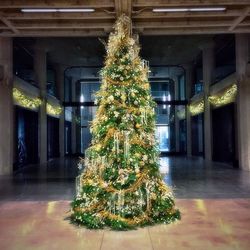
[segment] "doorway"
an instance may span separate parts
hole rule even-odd
[[[227,105],[220,108],[213,109],[212,112],[212,117],[213,139],[213,160],[216,161],[230,163],[234,165],[235,166],[235,134],[234,113],[235,115],[234,107],[234,103]]]
[[[15,107],[15,136],[14,138],[15,152],[14,171],[18,170],[23,167],[29,164],[34,164],[38,163],[38,113],[34,111],[29,110],[16,106]]]
[[[50,159],[55,158],[60,156],[59,147],[59,119],[54,117],[48,116],[47,119],[47,155],[48,159]]]
[[[165,153],[170,151],[170,140],[169,135],[170,131],[169,126],[162,125],[157,125],[156,130],[156,136],[159,142],[159,149],[161,153]]]

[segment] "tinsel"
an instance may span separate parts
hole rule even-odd
[[[155,114],[154,109],[156,105],[151,96],[148,78],[149,66],[147,61],[139,59],[139,45],[131,36],[131,22],[127,16],[122,15],[115,24],[114,31],[109,37],[105,65],[101,72],[101,87],[95,97],[95,102],[98,106],[96,116],[91,123],[92,142],[85,154],[85,158],[81,160],[78,166],[81,172],[76,181],[76,196],[72,203],[72,213],[71,217],[73,222],[91,228],[102,228],[106,226],[116,230],[125,230],[156,223],[169,223],[180,219],[180,212],[175,207],[172,191],[164,182],[159,171],[159,151],[155,136]]]

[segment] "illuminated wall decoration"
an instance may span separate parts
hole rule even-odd
[[[201,101],[193,103],[190,104],[189,108],[191,116],[194,116],[204,112],[204,100],[201,100]]]
[[[16,103],[21,106],[26,108],[33,109],[38,109],[41,104],[42,104],[42,100],[39,98],[34,98],[27,96],[19,90],[17,88],[13,88],[13,97]]]
[[[237,92],[237,85],[235,84],[233,84],[222,93],[223,94],[217,95],[209,96],[209,98],[208,98],[210,102],[214,107],[218,107],[234,102],[236,98]]]
[[[62,107],[58,105],[54,106],[48,103],[47,104],[46,106],[47,114],[54,116],[58,116],[60,115],[62,111]]]

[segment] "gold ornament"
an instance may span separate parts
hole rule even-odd
[[[141,127],[141,125],[137,123],[136,126],[137,129]]]

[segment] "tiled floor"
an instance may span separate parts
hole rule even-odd
[[[233,168],[227,165],[211,162],[207,162],[199,158],[195,158],[191,159],[183,157],[163,157],[162,161],[169,171],[164,180],[174,189],[176,198],[250,198],[250,172],[242,171]],[[77,159],[65,158],[61,158],[50,162],[46,165],[41,166],[37,165],[31,166],[15,174],[14,177],[0,177],[0,200],[71,200],[75,190],[74,180],[77,175]]]
[[[173,250],[208,250],[212,249],[227,250],[250,250],[250,212],[250,199],[216,199],[212,200],[208,199],[179,199],[176,204],[182,212],[182,221],[169,225],[159,225],[126,232],[118,232],[106,230],[88,230],[84,228],[79,228],[69,223],[67,219],[69,206],[69,202],[65,201],[42,202],[34,201],[13,201],[0,203],[0,226],[1,230],[0,239],[0,249],[9,250],[52,250],[56,249],[89,250],[101,249],[106,250],[146,250],[151,249],[158,250],[162,249]]]
[[[74,226],[66,219],[70,201],[74,195],[75,189],[74,181],[77,174],[77,160],[68,158],[54,160],[45,165],[33,165],[11,176],[0,177],[0,250],[68,250],[86,250],[104,249],[111,250],[120,250],[124,249],[135,250],[159,249],[176,250],[188,249],[195,250],[232,250],[250,250],[250,172],[242,171],[223,164],[208,162],[198,158],[189,159],[184,157],[164,157],[162,161],[163,168],[169,172],[164,179],[174,190],[178,207],[182,214],[182,220],[176,224],[155,226],[126,232],[117,232],[106,230],[92,231]]]

